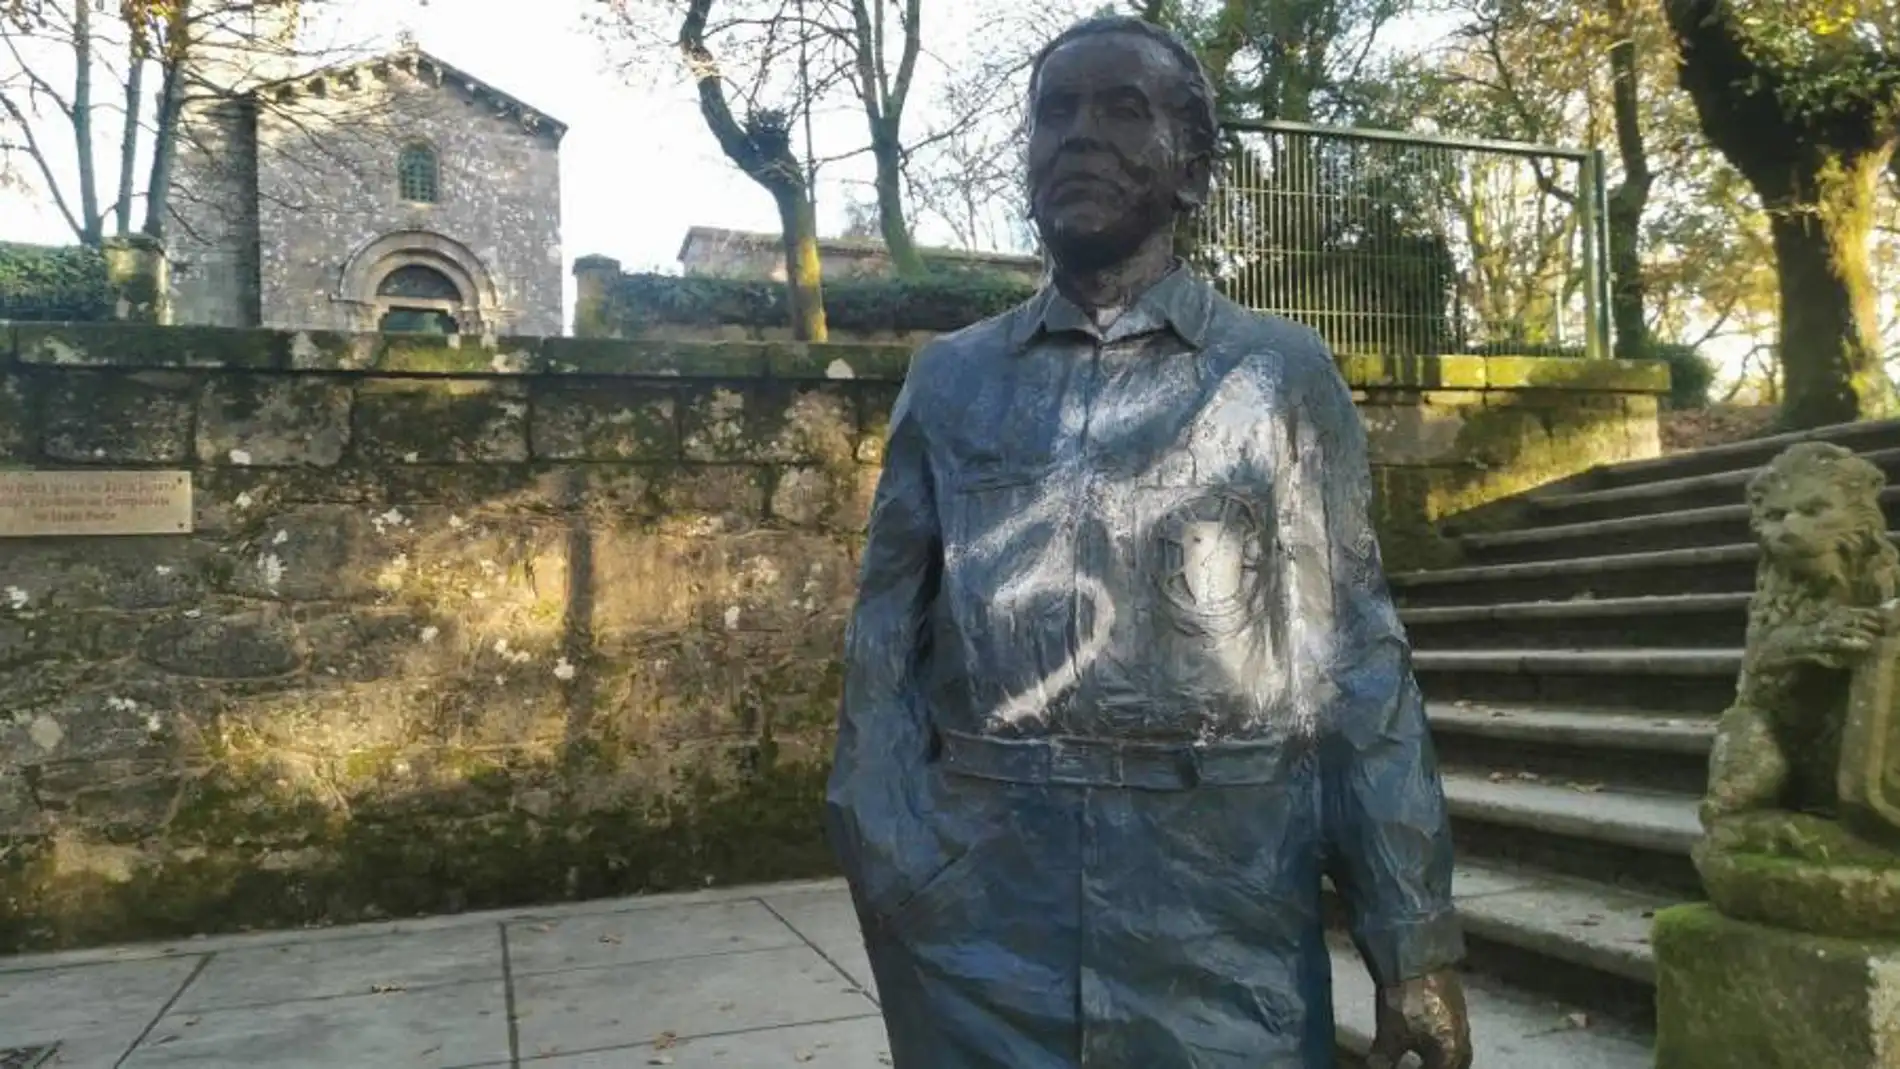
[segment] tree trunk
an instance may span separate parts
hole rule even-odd
[[[1725,0],[1666,0],[1665,12],[1683,52],[1678,71],[1708,139],[1745,177],[1770,215],[1780,292],[1779,360],[1783,370],[1781,424],[1792,430],[1877,416],[1888,408],[1891,390],[1881,365],[1875,289],[1868,253],[1877,176],[1890,159],[1900,131],[1866,99],[1851,98],[1828,107],[1792,106],[1784,93],[1790,72],[1760,63],[1746,46],[1738,16]]]
[[[165,235],[181,119],[186,90],[187,66],[193,46],[190,36],[192,13],[190,0],[179,0],[166,15],[165,32],[155,51],[159,59],[162,76],[153,141],[153,156],[147,187],[147,209],[143,232],[162,241]]]
[[[789,134],[782,125],[763,121],[755,113],[743,126],[730,109],[717,61],[704,40],[714,0],[689,0],[678,41],[682,56],[695,79],[701,114],[726,156],[773,197],[780,214],[792,313],[792,329],[797,340],[819,342],[827,340],[815,215],[808,193],[806,175],[792,151]]]
[[[829,339],[822,289],[822,272],[815,218],[809,198],[805,196],[802,185],[781,184],[773,187],[772,192],[780,213],[788,292],[790,296],[794,337],[799,341],[822,342]]]
[[[1875,280],[1868,255],[1879,174],[1886,157],[1865,155],[1850,163],[1828,167],[1804,184],[1818,191],[1817,204],[1770,208],[1770,223],[1776,254],[1781,303],[1780,354],[1785,382],[1782,422],[1793,428],[1807,428],[1879,415],[1888,408],[1890,388],[1882,366]]]
[[[1641,227],[1653,183],[1641,124],[1635,20],[1629,17],[1627,0],[1610,0],[1609,10],[1619,35],[1609,52],[1614,126],[1624,178],[1607,198],[1608,266],[1611,277],[1610,311],[1615,333],[1614,356],[1624,360],[1645,359],[1652,353],[1646,315],[1647,294],[1641,255]]]
[[[96,247],[103,239],[103,223],[99,207],[95,156],[92,138],[92,64],[91,3],[87,0],[73,4],[72,42],[75,65],[71,121],[75,142],[83,231],[80,236],[83,244]]]
[[[875,134],[871,146],[876,167],[875,184],[879,214],[880,229],[887,253],[896,274],[901,278],[916,278],[928,274],[928,268],[913,239],[904,209],[901,146],[894,137]]]
[[[131,234],[132,204],[140,125],[138,117],[142,108],[143,78],[146,58],[136,36],[128,52],[128,68],[125,85],[125,106],[119,165],[119,181],[115,200],[116,230],[120,236]]]
[[[182,62],[168,57],[161,64],[163,73],[153,140],[153,152],[146,193],[147,204],[143,232],[151,237],[163,240],[165,233],[184,92]]]
[[[921,0],[904,0],[899,24],[904,39],[895,75],[886,66],[885,0],[853,0],[851,7],[857,87],[865,112],[875,168],[875,182],[880,230],[893,271],[901,278],[918,278],[929,272],[914,242],[907,219],[902,176],[903,154],[901,126],[921,47]]]

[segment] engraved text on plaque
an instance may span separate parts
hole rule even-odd
[[[94,471],[0,470],[0,537],[179,534],[192,531],[192,491],[189,471]]]

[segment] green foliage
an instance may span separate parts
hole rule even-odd
[[[975,271],[939,270],[924,279],[850,278],[825,281],[824,296],[828,325],[836,331],[954,331],[1007,310],[1034,294],[1033,287],[1011,277]],[[721,325],[768,328],[789,326],[792,313],[785,285],[764,280],[624,274],[612,294],[607,322],[629,333],[654,324]]]
[[[1797,115],[1868,109],[1892,117],[1900,91],[1900,7],[1887,0],[1725,0],[1724,11],[1750,59],[1763,68],[1784,106]]]
[[[98,250],[85,247],[51,247],[0,242],[0,320],[102,321],[112,319],[113,303],[104,259]]]
[[[1668,403],[1674,410],[1707,408],[1710,403],[1709,393],[1715,374],[1715,365],[1693,346],[1677,343],[1662,343],[1654,346],[1651,353],[1652,358],[1664,361],[1670,365],[1671,386]]]

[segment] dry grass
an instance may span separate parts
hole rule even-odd
[[[1703,409],[1665,411],[1659,416],[1663,453],[1674,453],[1741,441],[1772,433],[1774,420],[1778,410],[1773,406],[1714,405]]]

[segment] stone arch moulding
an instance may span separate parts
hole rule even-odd
[[[386,234],[359,248],[344,266],[333,300],[344,308],[351,329],[375,332],[388,299],[377,296],[378,288],[385,277],[402,267],[414,265],[428,267],[448,277],[461,293],[461,307],[453,311],[461,333],[497,333],[510,317],[501,306],[493,279],[479,258],[462,243],[431,231],[405,230]]]

